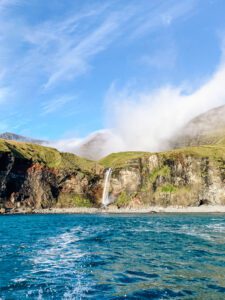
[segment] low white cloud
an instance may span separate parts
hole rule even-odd
[[[133,32],[133,37],[139,37],[143,35],[147,32],[151,31],[161,26],[167,27],[169,26],[174,22],[179,19],[184,18],[193,11],[198,1],[192,0],[187,0],[179,1],[179,2],[172,0],[168,0],[170,1],[160,1],[159,0],[158,5],[154,6],[155,4],[154,2],[153,7],[150,7],[150,10],[148,14],[148,19],[145,19],[145,14],[143,14],[143,21],[137,26]]]
[[[111,122],[112,131],[122,139],[125,150],[136,150],[157,151],[165,149],[167,146],[166,142],[183,126],[191,119],[200,114],[214,107],[225,104],[225,66],[223,63],[209,80],[198,89],[190,94],[186,94],[184,88],[167,86],[152,92],[138,93],[140,92],[132,93],[129,89],[119,93],[113,86],[107,95],[108,111],[108,115]]]
[[[181,87],[166,86],[154,91],[145,92],[135,91],[131,86],[121,90],[117,90],[113,84],[106,95],[107,111],[107,124],[110,129],[93,133],[85,139],[73,140],[66,140],[58,142],[61,150],[66,150],[90,158],[98,159],[112,152],[127,151],[158,151],[167,149],[168,145],[167,142],[190,120],[196,116],[212,108],[225,104],[225,65],[223,62],[218,69],[201,87],[189,94]]]

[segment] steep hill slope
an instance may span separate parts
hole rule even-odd
[[[225,144],[225,105],[220,107],[213,109],[197,117],[192,120],[183,128],[179,131],[170,144],[172,148],[180,148],[190,146],[208,145],[215,144]]]
[[[56,206],[94,206],[98,205],[98,201],[101,197],[101,177],[102,167],[95,162],[90,161],[69,153],[60,153],[55,149],[33,144],[12,141],[0,140],[0,208],[5,209],[14,209],[22,207],[29,208],[41,208]]]

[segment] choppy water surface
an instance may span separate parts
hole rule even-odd
[[[0,216],[0,299],[129,299],[225,299],[225,215],[123,215],[119,216],[111,215],[54,215]]]

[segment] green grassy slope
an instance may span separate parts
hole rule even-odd
[[[162,152],[157,153],[157,155],[166,157],[167,158],[175,158],[181,155],[196,157],[208,158],[212,160],[218,161],[223,160],[225,161],[225,144],[221,143],[217,145],[208,145],[196,147],[188,147]],[[145,152],[123,152],[119,153],[114,153],[107,156],[98,162],[105,167],[120,168],[128,166],[132,161],[140,158],[147,157],[155,153]]]
[[[12,141],[7,141],[0,138],[0,152],[12,152],[15,157],[23,158],[26,159],[34,161],[32,162],[37,162],[46,166],[52,168],[66,169],[77,168],[81,169],[85,171],[92,171],[96,166],[96,162],[91,161],[69,153],[62,153],[57,150],[53,148],[28,143]]]
[[[107,156],[100,160],[99,159],[99,164],[103,165],[105,167],[114,167],[112,168],[120,167],[124,167],[128,165],[131,160],[134,160],[140,158],[144,156],[148,156],[151,154],[148,152],[121,152],[117,153],[113,153]]]

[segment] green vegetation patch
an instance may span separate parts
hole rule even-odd
[[[32,160],[33,162],[37,162],[46,166],[50,168],[69,169],[78,169],[90,172],[94,170],[98,164],[97,162],[91,161],[70,153],[61,153],[57,150],[53,148],[43,146],[35,144],[13,141],[7,141],[0,138],[0,152],[10,152],[16,157],[24,159]]]
[[[113,153],[100,160],[99,163],[105,167],[115,167],[113,168],[120,167],[124,167],[128,165],[129,165],[130,161],[133,160],[137,159],[150,154],[151,153],[145,152],[120,152],[118,153]]]
[[[98,165],[98,163],[84,158],[78,156],[70,153],[63,153],[62,151],[61,156],[62,158],[61,167],[67,169],[79,168],[79,169],[84,171],[91,172],[95,170]]]
[[[121,207],[127,207],[125,206],[129,205],[129,203],[131,199],[131,198],[129,195],[128,196],[126,192],[122,192],[118,197],[114,204],[116,205],[120,208]]]
[[[165,152],[161,152],[160,155],[162,155],[167,158],[171,158],[176,159],[184,155],[187,156],[191,156],[199,158],[204,158],[208,157],[210,159],[214,161],[217,161],[221,159],[225,160],[225,146],[223,145],[208,145],[206,146],[192,147],[188,147],[180,149],[173,150]]]
[[[89,199],[85,198],[84,197],[80,195],[68,194],[61,194],[57,202],[57,204],[56,206],[61,208],[78,207],[94,207],[94,205]]]
[[[169,184],[164,184],[164,185],[159,187],[157,191],[164,193],[175,193],[179,190],[178,189],[177,187],[173,185],[168,183]]]
[[[34,144],[12,141],[0,140],[0,151],[3,152],[12,152],[15,157],[27,159],[47,165],[49,167],[57,167],[60,165],[61,161],[61,156],[59,152],[55,149],[54,148],[46,147]]]
[[[0,139],[0,152],[10,152],[10,150],[7,145],[5,141],[6,140]]]
[[[170,175],[171,170],[170,170],[169,166],[166,165],[161,168],[157,169],[156,169],[151,173],[149,178],[152,183],[156,181],[157,178],[161,176],[164,177],[169,177]]]

